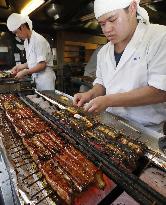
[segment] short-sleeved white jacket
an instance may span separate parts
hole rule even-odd
[[[26,50],[26,57],[29,70],[30,69],[34,67],[38,63],[42,61],[45,61],[47,65],[47,66],[44,70],[37,73],[35,73],[32,75],[35,79],[36,85],[38,90],[54,90],[55,88],[55,74],[52,69],[51,67],[53,66],[53,61],[52,54],[49,43],[47,41],[43,36],[39,34],[34,31],[32,31],[32,34],[30,40],[26,39],[24,42],[25,52]]]
[[[117,66],[115,61],[114,54],[114,46],[110,41],[104,46],[101,49],[98,54],[97,61],[97,65],[96,78],[93,84],[97,83],[103,85],[106,89],[106,94],[122,93],[138,88],[149,85],[162,90],[166,91],[166,27],[161,25],[155,25],[151,24],[147,25],[142,23],[139,23],[133,36],[129,43],[125,49],[119,62]],[[160,130],[159,126],[166,120],[166,103],[159,103],[159,104],[143,106],[133,107],[112,107],[108,108],[108,111],[121,116],[128,119],[133,120],[145,126],[147,126]]]

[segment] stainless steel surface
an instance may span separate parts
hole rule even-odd
[[[13,181],[11,173],[9,171],[9,167],[7,159],[4,151],[2,147],[2,141],[0,144],[0,204],[3,205],[20,205],[20,203],[15,190]]]

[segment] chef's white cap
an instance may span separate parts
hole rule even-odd
[[[118,9],[122,9],[128,7],[131,3],[134,0],[95,0],[94,3],[94,11],[96,19],[97,19],[101,16],[105,14]],[[137,18],[142,21],[148,23],[149,23],[149,17],[147,11],[143,8],[139,6],[140,0],[135,0],[135,1],[137,4],[137,14],[138,14]]]
[[[10,31],[14,31],[18,29],[22,24],[27,23],[28,23],[30,30],[32,30],[32,22],[29,18],[28,16],[25,16],[21,14],[15,13],[14,13],[10,15],[7,20],[7,26]]]

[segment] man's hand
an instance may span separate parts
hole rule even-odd
[[[19,71],[15,77],[15,78],[20,79],[29,74],[29,69],[25,69],[20,71]]]
[[[15,66],[14,66],[11,71],[12,76],[13,75],[17,75],[17,73],[25,68],[25,65],[23,64],[19,64]]]
[[[88,91],[84,93],[78,93],[74,95],[73,104],[75,106],[80,107],[84,105],[84,104],[88,102],[94,98],[98,96],[102,96],[105,95],[105,89],[102,85],[98,84],[97,84],[93,86],[93,88]]]
[[[105,96],[100,96],[93,99],[87,104],[85,105],[84,110],[88,112],[100,113],[101,112],[106,110],[109,106],[109,98],[106,94]]]
[[[74,95],[73,104],[75,106],[80,107],[84,105],[85,103],[90,101],[92,96],[91,95],[89,92],[84,92],[86,93],[78,93]]]

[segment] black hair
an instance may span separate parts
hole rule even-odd
[[[26,21],[25,26],[30,30],[29,24],[28,24]]]
[[[25,25],[27,29],[31,30],[30,29],[30,28],[27,22],[23,24],[20,26],[21,27],[23,25]]]

